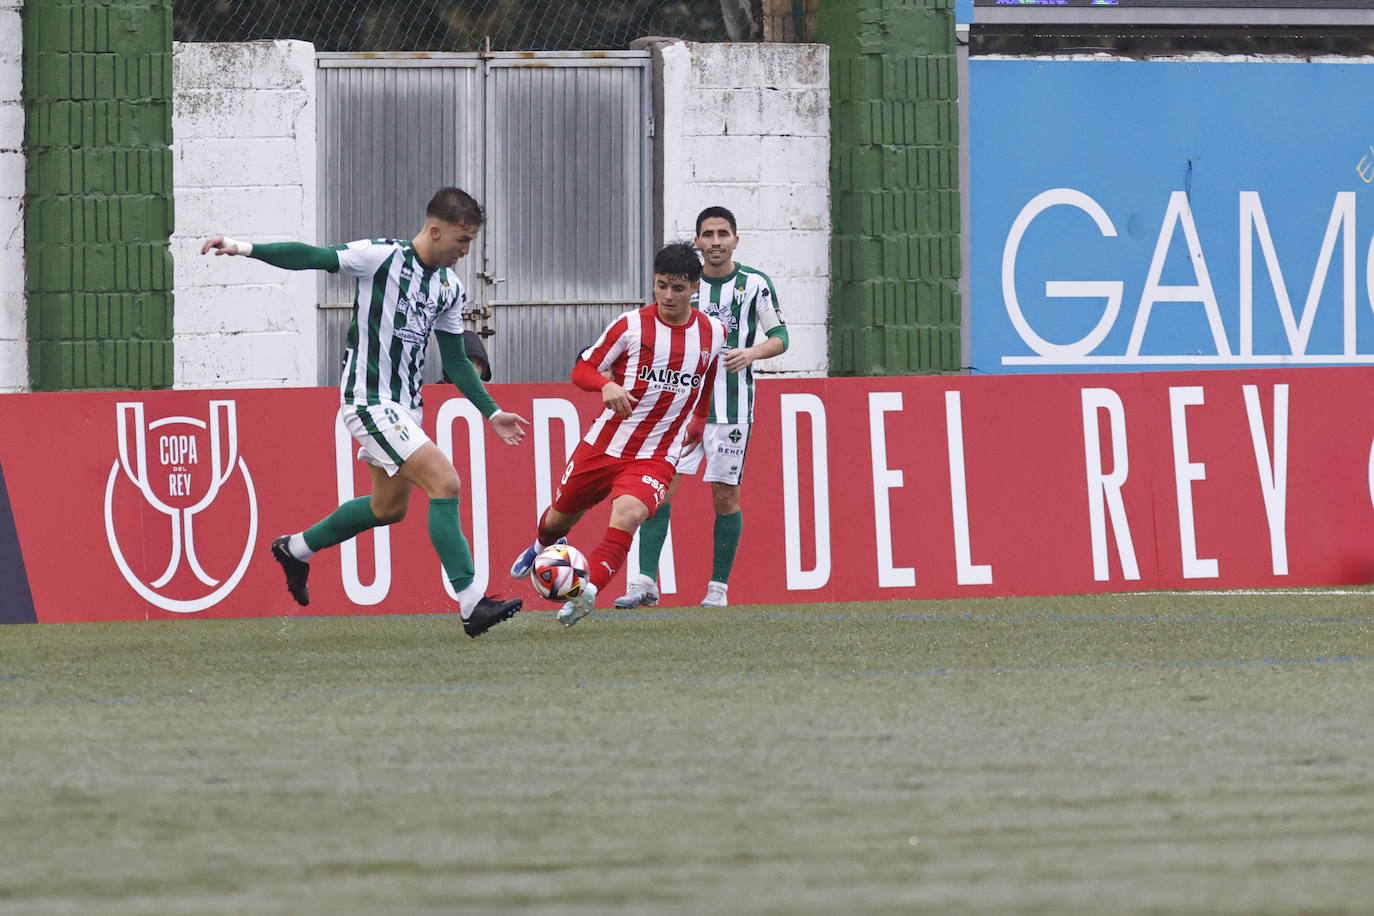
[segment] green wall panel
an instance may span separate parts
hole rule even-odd
[[[832,219],[831,372],[839,376],[957,372],[960,368],[961,305],[958,284],[961,269],[957,75],[952,0],[830,0],[820,5],[817,37],[831,46],[832,158]]]
[[[172,90],[171,1],[97,0],[80,3],[27,0],[24,11],[24,87],[27,203],[25,222],[30,379],[34,390],[171,387],[173,381],[172,265],[168,242],[173,225],[170,146]]]

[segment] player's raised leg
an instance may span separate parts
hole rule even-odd
[[[374,527],[393,524],[403,519],[406,512],[411,485],[402,479],[389,477],[383,469],[369,464],[373,494],[345,502],[316,524],[301,532],[276,538],[271,544],[271,554],[283,568],[288,589],[299,605],[309,605],[308,579],[310,560],[318,551],[338,544]]]
[[[282,567],[288,591],[299,605],[306,606],[310,602],[308,586],[309,566],[309,558],[314,552],[304,547],[300,548],[306,559],[299,559],[290,548],[291,538],[300,538],[300,534],[279,536],[273,540],[270,546],[270,554]]]
[[[567,543],[566,535],[581,515],[572,516],[557,512],[550,506],[541,516],[535,541],[520,553],[510,567],[511,578],[522,578],[528,575],[538,554],[548,546]]]

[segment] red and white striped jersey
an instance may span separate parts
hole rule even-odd
[[[603,372],[610,371],[613,380],[639,400],[628,417],[620,417],[607,407],[591,426],[583,440],[611,457],[666,459],[676,464],[682,433],[701,397],[708,396],[716,377],[719,357],[724,347],[726,330],[719,320],[693,308],[687,324],[676,328],[661,321],[656,304],[621,314],[580,357]]]

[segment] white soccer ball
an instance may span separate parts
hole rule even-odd
[[[529,574],[535,590],[540,596],[553,601],[565,601],[579,596],[585,588],[589,578],[588,564],[584,555],[576,548],[566,544],[556,544],[546,548],[536,557]]]

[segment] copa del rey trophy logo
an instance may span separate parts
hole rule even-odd
[[[246,572],[257,537],[258,517],[255,490],[245,461],[239,456],[236,404],[233,400],[211,400],[208,420],[175,415],[147,422],[143,402],[117,403],[118,456],[111,467],[105,491],[104,518],[111,555],[130,587],[149,603],[168,612],[195,613],[214,606],[233,590]]]

